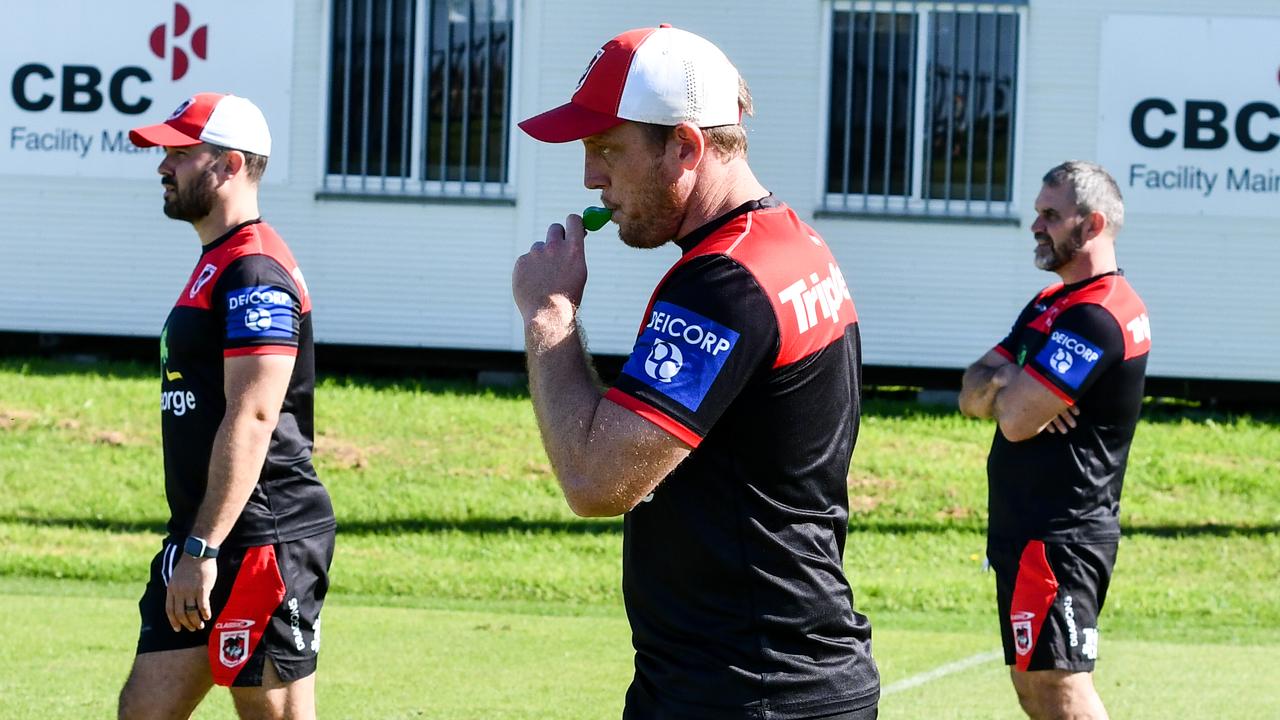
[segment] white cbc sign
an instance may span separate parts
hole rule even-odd
[[[228,92],[249,98],[263,110],[273,134],[273,147],[267,181],[282,181],[288,166],[293,20],[293,0],[131,0],[127,4],[86,0],[45,0],[6,4],[0,38],[0,174],[126,178],[153,178],[163,150],[135,148],[128,140],[129,128],[161,122],[182,102],[199,91]]]
[[[1117,15],[1107,18],[1103,26],[1099,102],[1099,161],[1116,177],[1130,211],[1216,216],[1280,216],[1280,43],[1280,18],[1243,18]]]

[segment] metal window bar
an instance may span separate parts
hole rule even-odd
[[[354,0],[347,0],[345,10],[345,25],[344,44],[345,53],[343,69],[344,76],[343,89],[343,111],[341,123],[342,148],[341,155],[341,185],[344,190],[347,185],[347,177],[350,171],[349,160],[349,136],[348,131],[350,120],[351,78],[353,27],[353,8]]]
[[[982,23],[976,8],[972,14],[974,30],[972,61],[966,86],[966,152],[965,175],[965,213],[970,214],[973,194],[974,138],[976,132],[974,107],[977,89],[979,69],[979,52]]]
[[[381,183],[381,188],[384,192],[387,187],[388,163],[388,131],[390,94],[390,83],[392,74],[391,55],[391,50],[393,42],[392,17],[394,13],[394,0],[386,0],[384,7],[385,12],[382,96],[381,129],[380,137]]]
[[[843,145],[843,171],[841,189],[843,204],[844,208],[848,208],[850,191],[849,182],[850,165],[852,154],[851,145],[853,105],[853,79],[855,65],[854,61],[855,57],[854,49],[856,33],[855,21],[857,14],[852,9],[848,12],[847,33],[848,47],[846,69],[845,115]]]
[[[1001,18],[997,15],[993,20],[995,35],[992,44],[992,59],[988,93],[989,97],[987,117],[987,144],[985,188],[986,186],[986,212],[990,216],[995,194],[993,190],[994,156],[994,137],[997,107],[996,108],[997,84],[999,68],[999,46]]]
[[[368,121],[369,95],[372,59],[372,3],[365,3],[365,39],[362,93],[363,97],[361,107],[363,115],[361,126],[361,191],[367,190],[368,168]]]
[[[959,70],[959,10],[953,6],[951,14],[951,35],[952,51],[951,66],[949,70],[949,91],[944,101],[946,129],[946,144],[943,151],[946,157],[943,181],[944,212],[950,212],[952,199],[953,155],[956,113],[955,103],[960,97],[957,90]]]
[[[442,69],[442,106],[440,135],[441,141],[439,165],[440,182],[447,182],[449,140],[450,110],[450,96],[453,62],[453,24],[448,21],[448,9],[446,8],[444,19],[446,25]],[[433,21],[439,16],[433,14]]]
[[[493,5],[486,2],[485,7],[484,40],[484,53],[480,59],[482,64],[484,80],[480,94],[480,187],[484,188],[489,181],[489,96],[493,94],[493,87],[490,83],[489,74],[489,64],[493,59]]]
[[[841,157],[829,162],[827,200],[838,193],[840,208],[849,209],[853,192],[863,195],[861,209],[872,210],[871,197],[879,189],[881,213],[900,209],[913,214],[995,215],[1011,212],[1017,79],[1019,71],[1016,56],[1021,30],[1019,10],[1029,5],[1027,0],[995,2],[935,2],[928,0],[858,0],[832,3],[847,15],[831,25],[835,38],[843,26],[848,47],[833,46],[832,60],[844,55],[847,76],[831,86],[834,94],[842,83],[844,97],[832,97],[833,105],[844,108],[843,122],[833,122],[827,148],[842,147]],[[899,14],[912,18],[901,41],[909,46],[904,83],[907,98],[897,101]],[[880,167],[873,169],[872,129],[877,118],[885,122]],[[904,128],[901,164],[904,178],[899,191],[893,177],[897,149],[893,131],[898,124]],[[925,83],[925,105],[917,107],[914,88],[922,79]],[[912,172],[913,157],[923,143],[920,176]],[[861,157],[861,186],[854,190],[854,163]],[[917,44],[923,41],[926,59],[922,67],[917,62]],[[1005,126],[998,138],[996,126],[1004,107]],[[856,74],[856,61],[866,58],[866,72]],[[856,151],[852,144],[857,129],[864,146]],[[859,29],[864,29],[866,48],[857,47]],[[855,119],[856,102],[866,102],[864,107]],[[997,142],[1002,140],[1004,158],[998,158]],[[877,42],[889,47],[877,57]],[[900,196],[901,204],[891,203],[890,195]],[[888,39],[876,39],[881,30],[888,32]],[[889,85],[877,91],[877,78]],[[1003,104],[998,92],[1008,85]],[[918,115],[924,132],[911,120]],[[982,66],[987,56],[992,64],[988,70]],[[902,117],[895,101],[905,105]],[[986,159],[981,171],[975,165]]]
[[[941,100],[937,71],[940,44],[938,40],[939,27],[937,22],[922,22],[930,36],[925,50],[929,53],[930,59],[926,68],[926,106],[920,109],[926,120],[921,142],[927,142],[923,156],[923,166],[921,188],[924,205],[924,212],[928,215],[933,197],[933,173],[934,155],[932,147],[935,130],[935,108]]]
[[[910,38],[909,65],[906,71],[910,78],[907,100],[906,115],[904,121],[905,127],[909,129],[904,134],[904,186],[903,207],[906,208],[910,198],[914,192],[913,182],[912,161],[914,153],[914,143],[920,140],[913,137],[916,88],[917,84],[917,69],[916,65],[917,49],[917,40],[919,23],[918,4],[916,0],[912,0],[910,8],[911,20],[908,37]]]
[[[884,173],[883,210],[888,209],[891,190],[891,160],[893,152],[892,133],[894,125],[893,120],[894,104],[894,91],[896,83],[896,49],[897,27],[897,8],[896,4],[890,7],[889,20],[889,37],[886,106],[888,110],[888,116],[885,125],[883,175]]]
[[[462,92],[460,96],[462,113],[461,118],[460,158],[459,167],[462,192],[466,194],[470,156],[469,152],[471,123],[470,111],[471,105],[470,83],[472,71],[473,44],[475,21],[475,2],[468,2],[467,28],[461,56],[463,80]]]
[[[422,23],[422,54],[426,60],[422,65],[422,106],[421,110],[422,132],[418,137],[422,138],[421,160],[417,174],[417,191],[426,196],[426,178],[428,171],[426,167],[431,159],[428,153],[431,135],[431,75],[436,54],[435,45],[435,0],[430,0],[428,9],[424,10],[427,22]]]
[[[405,10],[403,20],[406,34],[404,46],[401,97],[401,140],[400,191],[405,193],[410,175],[409,171],[412,124],[410,113],[412,105],[412,88],[414,39],[418,33],[412,32],[414,25],[413,15],[415,3],[411,0],[405,0],[404,5]]]
[[[514,18],[515,8],[512,0],[505,0],[505,30],[502,36],[504,46],[502,51],[507,58],[502,67],[502,101],[500,112],[498,157],[501,176],[498,181],[506,182],[508,170],[508,139],[510,131],[512,64],[514,57],[514,39],[513,35],[515,28]]]
[[[1011,67],[1008,114],[1009,119],[1006,142],[1007,142],[1006,155],[1005,192],[1006,206],[1011,206],[1014,159],[1014,140],[1017,121],[1016,107],[1017,103],[1018,78],[1021,70],[1019,66],[1020,22],[1018,16],[1014,15],[1008,19],[1013,25],[1013,30],[1010,34],[1011,39],[1010,56]]]
[[[871,156],[871,130],[873,122],[875,81],[874,83],[876,33],[878,14],[873,12],[867,14],[867,59],[866,86],[863,93],[865,107],[864,114],[863,162],[861,187],[863,199],[863,210],[867,209],[869,205],[871,184],[870,176]]]

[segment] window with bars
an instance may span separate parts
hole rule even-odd
[[[1015,178],[1015,141],[1018,98],[1019,41],[1026,2],[948,3],[919,0],[912,2],[838,2],[831,4],[827,150],[824,180],[824,210],[893,214],[1007,218],[1013,216],[1012,194]]]
[[[461,197],[510,197],[511,63],[514,33],[513,0],[332,0],[325,190],[359,194]]]

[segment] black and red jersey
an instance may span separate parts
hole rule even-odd
[[[842,564],[848,519],[847,473],[859,426],[861,357],[857,316],[846,282],[825,242],[789,208],[770,197],[741,206],[678,241],[684,252],[653,294],[631,356],[607,399],[630,409],[694,447],[691,453],[651,494],[625,515],[623,587],[636,653],[636,684],[679,717],[741,717],[745,708],[777,719],[864,708],[878,698],[878,674],[870,655],[870,625],[855,609]]]
[[[171,514],[167,531],[179,541],[189,533],[205,492],[214,437],[225,414],[224,358],[257,354],[287,354],[296,356],[294,369],[258,483],[224,545],[238,546],[271,544],[303,538],[333,529],[336,525],[330,499],[310,463],[313,439],[314,353],[311,320],[311,301],[300,270],[282,239],[266,224],[257,220],[239,225],[205,247],[194,270],[167,319],[161,338],[162,380],[161,404],[166,493]]]
[[[1146,307],[1119,270],[1066,286],[1059,283],[1042,290],[1023,310],[1008,336],[994,348],[1066,402],[1080,409],[1076,427],[1065,434],[1044,432],[1022,442],[1010,442],[997,427],[988,461],[990,537],[1009,540],[1040,539],[1079,542],[1116,540],[1119,536],[1119,501],[1130,447],[1140,413],[1151,334]]]

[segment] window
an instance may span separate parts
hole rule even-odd
[[[358,194],[461,197],[510,197],[509,173],[514,0],[331,0],[328,127],[324,190]]]
[[[892,214],[1007,218],[1013,216],[1012,195],[1015,178],[1015,146],[1021,23],[1025,1],[986,3],[916,2],[837,2],[832,4],[829,102],[823,210]]]

